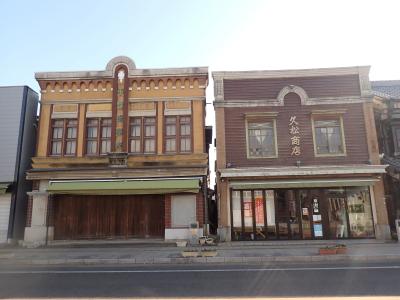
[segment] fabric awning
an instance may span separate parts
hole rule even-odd
[[[10,184],[8,183],[0,183],[0,194],[5,194],[7,189]]]
[[[240,189],[254,189],[261,188],[259,189],[286,188],[302,188],[325,187],[339,187],[362,186],[368,186],[373,184],[378,181],[377,179],[367,178],[356,178],[354,179],[309,179],[287,180],[256,181],[234,181],[230,182],[230,187]]]
[[[200,188],[199,179],[160,179],[158,180],[122,180],[76,181],[51,181],[47,190],[50,194],[69,194],[92,195],[124,195],[147,194],[158,194],[181,193],[198,193]]]

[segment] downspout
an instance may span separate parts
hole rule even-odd
[[[204,207],[204,225],[202,225],[206,228],[203,228],[204,234],[205,236],[209,235],[208,212],[208,204],[207,181],[207,176],[204,176],[203,179],[203,189]]]

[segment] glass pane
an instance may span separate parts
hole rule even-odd
[[[87,154],[96,154],[97,152],[97,141],[88,141],[87,144]]]
[[[102,127],[102,137],[105,138],[110,138],[111,136],[111,127]]]
[[[131,136],[134,137],[140,137],[141,135],[141,126],[139,125],[135,125],[131,127]]]
[[[267,224],[267,237],[272,239],[276,239],[277,235],[276,229],[275,212],[275,202],[274,191],[272,190],[266,190],[265,193],[266,210]]]
[[[111,127],[112,124],[112,120],[110,119],[102,119],[102,126],[107,126]]]
[[[182,138],[181,141],[181,152],[190,152],[191,150],[191,139],[189,138]]]
[[[233,239],[238,241],[241,237],[242,226],[241,213],[241,212],[240,191],[233,191],[232,194],[232,215],[233,221],[232,219],[233,229]]]
[[[250,123],[248,133],[249,151],[249,155],[253,157],[257,157],[274,156],[275,154],[275,143],[274,132],[273,128],[272,123]]]
[[[97,136],[97,127],[88,127],[87,133],[87,137],[90,138],[96,138]]]
[[[155,118],[145,118],[144,120],[145,124],[155,124]]]
[[[167,124],[176,124],[176,117],[166,117],[166,120],[165,120]]]
[[[145,136],[147,137],[151,137],[155,136],[155,126],[153,125],[146,125],[145,128]]]
[[[62,139],[63,135],[63,128],[54,128],[53,131],[53,139]]]
[[[190,119],[192,118],[188,117],[180,117],[180,122],[181,124],[186,123],[190,123]]]
[[[87,122],[87,126],[93,126],[97,127],[98,125],[98,120],[96,119],[88,119]]]
[[[339,238],[347,238],[348,236],[347,220],[346,203],[346,198],[345,193],[343,189],[327,189],[328,207],[329,226],[330,232],[330,238],[334,239]]]
[[[67,138],[71,139],[72,138],[76,138],[77,134],[77,129],[74,127],[70,127],[68,128],[67,129]]]
[[[287,199],[289,198],[287,194],[292,192],[294,191],[288,190],[277,190],[276,193],[276,202],[277,206],[276,210],[276,214],[278,229],[279,238],[282,239],[288,239],[289,235],[288,220],[289,222],[289,212],[288,203]]]
[[[56,141],[58,142],[53,142],[52,145],[52,154],[55,155],[59,155],[61,154],[61,150],[62,142],[60,141]]]
[[[176,134],[176,125],[167,125],[166,128],[166,135],[169,136],[175,136]]]
[[[67,141],[66,143],[66,147],[65,152],[67,155],[74,155],[76,151],[76,141]]]
[[[53,127],[63,127],[64,125],[64,121],[62,120],[56,120],[54,121],[53,122]]]
[[[297,204],[296,199],[296,194],[294,190],[290,190],[287,194],[288,205],[289,211],[289,221],[291,236],[292,239],[299,239],[300,237],[300,226],[298,216]]]
[[[316,145],[317,153],[321,154],[328,153],[329,150],[328,141],[326,130],[326,128],[315,128],[316,141]]]
[[[253,215],[252,202],[252,198],[251,191],[243,191],[243,204],[244,224],[244,234],[247,238],[254,239],[253,226]]]
[[[148,153],[152,153],[155,152],[155,140],[151,139],[146,139],[144,143],[145,143],[144,145],[145,147],[144,151]]]
[[[72,127],[76,127],[77,125],[77,120],[68,120],[67,125],[67,126]]]
[[[183,135],[189,135],[190,137],[191,133],[191,126],[188,124],[184,124],[186,125],[180,125],[180,134]]]
[[[111,141],[109,140],[102,140],[101,145],[101,154],[105,154],[111,151]]]
[[[176,150],[176,143],[175,139],[166,139],[166,151],[169,152],[175,152]]]
[[[299,193],[300,202],[301,216],[302,229],[303,239],[312,239],[311,220],[311,197],[309,197],[306,190],[300,190]]]
[[[370,200],[369,191],[367,187],[357,188],[359,187],[355,187],[346,189],[348,209],[348,214],[350,226],[350,233],[352,237],[374,237],[374,229],[371,208],[371,204]]]
[[[138,153],[142,152],[141,151],[141,145],[140,140],[131,140],[131,152]]]
[[[254,193],[255,210],[256,226],[255,238],[258,239],[266,239],[265,215],[264,206],[263,191],[259,190],[260,191],[255,190]]]

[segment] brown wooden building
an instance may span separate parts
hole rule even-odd
[[[208,169],[208,147],[211,131],[205,127],[205,92],[208,82],[208,71],[207,67],[163,69],[138,69],[129,57],[116,57],[111,60],[104,71],[61,72],[35,73],[41,89],[41,103],[37,151],[27,178],[35,183],[30,196],[27,225],[25,231],[25,242],[40,244],[48,240],[100,239],[107,238],[153,238],[180,239],[189,237],[188,225],[198,222],[200,230],[205,221],[205,215]]]
[[[386,203],[391,231],[393,237],[397,234],[395,226],[395,220],[400,218],[400,80],[388,80],[384,81],[372,81],[372,87],[374,94],[374,103],[376,123],[380,152],[382,156],[382,163],[388,165],[387,172],[384,176]]]
[[[369,67],[349,67],[324,69],[234,72],[214,72],[217,154],[217,184],[219,221],[219,236],[224,240],[309,239],[366,238],[389,238],[388,220],[381,177],[387,167],[380,164],[379,154],[372,105],[373,96],[369,79]]]

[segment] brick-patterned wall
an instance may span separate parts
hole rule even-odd
[[[196,196],[196,212],[197,220],[199,224],[199,228],[200,226],[202,229],[204,222],[204,203],[202,191],[200,191]]]
[[[165,195],[165,202],[164,200],[165,206],[165,228],[171,228],[171,195]]]
[[[26,214],[26,227],[31,227],[32,217],[32,213],[33,197],[30,195],[28,195],[27,209]]]

